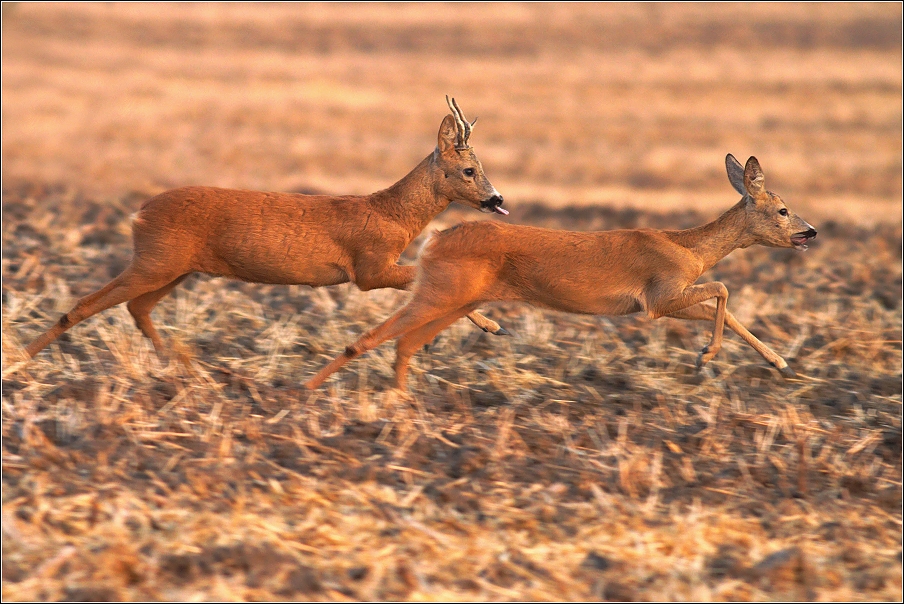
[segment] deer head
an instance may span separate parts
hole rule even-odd
[[[438,173],[435,181],[438,194],[452,201],[475,208],[483,212],[494,212],[505,215],[509,212],[501,208],[503,198],[487,178],[480,162],[467,142],[477,118],[471,123],[466,119],[455,101],[447,96],[447,103],[452,113],[445,117],[439,129],[437,146],[433,156],[433,164]]]
[[[800,250],[807,250],[807,241],[816,237],[817,231],[808,223],[788,209],[784,201],[777,195],[766,189],[764,184],[765,180],[763,172],[756,158],[751,156],[743,168],[734,155],[728,154],[726,158],[726,167],[729,180],[736,191],[744,196],[747,226],[747,232],[752,238],[751,244],[756,243],[771,247],[794,248]]]

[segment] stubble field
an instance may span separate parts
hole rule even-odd
[[[271,5],[3,5],[2,592],[5,600],[285,599],[362,600],[742,599],[901,600],[902,302],[900,5]],[[191,276],[152,315],[173,354],[160,361],[120,306],[80,324],[32,361],[22,362],[21,347],[124,267],[130,258],[130,216],[149,195],[183,184],[362,194],[391,185],[433,149],[447,94],[455,95],[468,117],[481,116],[471,142],[517,223],[581,230],[633,227],[685,228],[710,220],[737,201],[723,170],[724,154],[759,157],[770,188],[820,231],[807,253],[759,248],[736,251],[702,278],[726,283],[732,312],[800,374],[785,381],[733,333],[705,374],[692,368],[712,326],[667,319],[589,317],[551,313],[513,304],[482,309],[515,334],[511,339],[489,336],[460,320],[413,359],[408,398],[389,389],[394,348],[387,344],[354,362],[312,395],[300,385],[329,359],[407,300],[405,292],[266,286]],[[453,206],[433,226],[487,217]],[[420,238],[402,258],[412,263]]]

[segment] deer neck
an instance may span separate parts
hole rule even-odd
[[[754,243],[747,231],[747,214],[745,208],[745,199],[741,201],[713,221],[699,227],[676,232],[676,239],[679,244],[688,249],[700,258],[703,264],[701,275],[730,253],[736,249],[748,247]]]
[[[402,179],[385,190],[374,193],[371,197],[371,202],[379,212],[392,220],[409,233],[409,241],[414,239],[428,224],[434,218],[448,206],[450,201],[438,195],[435,190],[434,183],[435,176],[432,167],[432,153]]]

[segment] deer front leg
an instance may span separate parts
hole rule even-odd
[[[647,300],[647,313],[654,318],[670,315],[715,297],[716,303],[713,334],[710,343],[703,348],[696,361],[697,367],[701,368],[713,358],[721,348],[725,321],[728,293],[727,289],[720,281],[686,287],[679,295],[672,297],[667,297],[656,291],[652,291]]]
[[[354,282],[363,291],[382,288],[409,289],[416,276],[416,266],[403,266],[396,264],[383,265],[378,267],[373,263],[363,262],[356,267]],[[467,314],[467,318],[483,331],[502,336],[512,334],[494,321],[475,311]]]
[[[786,378],[795,378],[796,374],[784,359],[763,343],[745,328],[730,311],[725,310],[725,325],[737,334],[754,349]],[[688,320],[714,320],[717,309],[707,304],[697,304],[697,305],[669,314],[668,317]]]

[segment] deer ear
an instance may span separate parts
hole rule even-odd
[[[443,154],[449,153],[455,149],[457,138],[457,128],[455,120],[453,116],[449,113],[444,119],[440,127],[438,135],[437,149]]]
[[[736,191],[742,195],[746,195],[747,193],[744,182],[744,168],[732,154],[728,154],[725,160],[728,177],[731,184]]]
[[[761,168],[756,158],[752,156],[747,161],[744,171],[744,185],[748,193],[752,195],[757,195],[762,193],[765,189],[764,182],[765,178]]]

